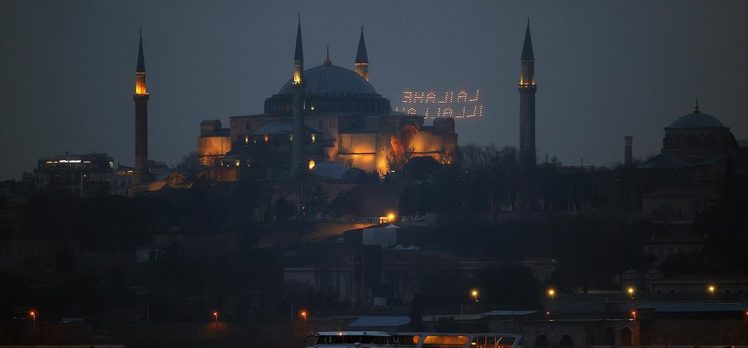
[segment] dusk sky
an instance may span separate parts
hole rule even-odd
[[[720,119],[740,141],[748,139],[748,1],[734,1],[346,1],[1,1],[0,6],[0,179],[19,178],[23,171],[32,171],[38,158],[62,153],[106,152],[123,165],[134,164],[134,107],[132,97],[137,54],[138,28],[142,26],[149,93],[149,158],[176,165],[183,156],[195,150],[201,120],[218,118],[228,127],[228,116],[262,113],[264,99],[277,92],[291,75],[297,13],[301,14],[306,68],[322,64],[328,43],[333,64],[352,69],[361,24],[365,27],[372,85],[397,106],[403,89],[479,89],[485,108],[482,118],[457,122],[460,144],[518,145],[518,77],[526,20],[530,17],[537,84],[537,154],[541,163],[546,153],[568,164],[610,165],[623,159],[623,136],[634,135],[634,156],[642,158],[659,152],[664,126],[692,110],[697,97],[703,111]]]

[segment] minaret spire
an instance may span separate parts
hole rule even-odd
[[[139,45],[138,58],[137,63],[136,72],[145,72],[144,54],[143,51],[142,27],[139,31]]]
[[[297,28],[296,40],[294,56],[294,61],[293,84],[296,85],[301,85],[303,82],[303,75],[304,65],[302,37],[301,28],[301,24],[300,15],[299,13]]]
[[[696,99],[694,111],[696,113],[700,113],[700,109],[698,99],[697,97]]]
[[[368,66],[369,64],[364,35],[364,28],[362,24],[355,62],[354,63],[354,71],[368,81],[369,79]]]
[[[301,27],[300,14],[298,18],[297,29],[296,42],[294,58],[296,60],[303,60],[303,53],[302,36]]]
[[[530,21],[528,17],[527,22],[526,31],[525,36],[521,59],[524,60],[534,60],[534,55],[530,31]]]

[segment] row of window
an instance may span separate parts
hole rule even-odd
[[[675,135],[667,136],[664,140],[664,144],[666,148],[720,148],[728,143],[727,135],[723,135],[719,136],[715,134],[699,135],[692,134],[687,136]]]

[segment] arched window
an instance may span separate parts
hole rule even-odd
[[[544,335],[540,335],[536,337],[535,342],[535,347],[548,347],[549,345],[549,343],[547,337]]]
[[[564,335],[559,342],[559,346],[562,347],[573,347],[574,345],[572,338],[568,335]]]
[[[625,327],[621,330],[621,345],[626,346],[630,346],[632,345],[632,341],[631,332],[629,328]]]

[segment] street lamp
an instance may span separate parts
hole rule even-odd
[[[308,317],[308,312],[305,310],[301,310],[299,314],[303,321],[306,322]]]
[[[36,317],[37,313],[33,310],[29,312],[29,316],[32,317],[33,325],[34,329],[35,327]]]
[[[635,292],[635,288],[633,287],[628,287],[627,290],[628,295],[633,299],[634,297]]]
[[[715,292],[716,292],[716,286],[714,285],[709,285],[707,288],[707,290],[712,297],[713,297]]]
[[[479,299],[478,300],[479,295],[479,291],[476,289],[472,289],[470,294],[473,299],[475,303],[478,303]]]
[[[396,215],[394,212],[389,212],[387,216],[389,224],[395,221]]]
[[[555,289],[551,288],[547,290],[547,293],[548,295],[551,299],[552,301],[555,297],[556,293]]]
[[[214,311],[212,314],[214,318],[215,322],[215,326],[218,327],[219,312],[218,311]]]
[[[631,316],[634,321],[635,319],[636,321],[637,317],[638,314],[636,310],[632,310],[631,312]]]

